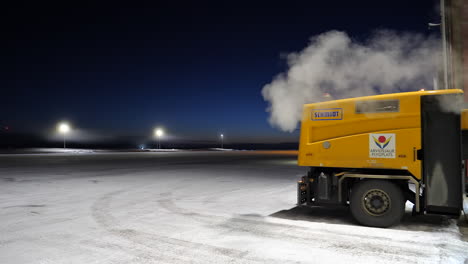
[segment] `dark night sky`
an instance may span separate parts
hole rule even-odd
[[[148,135],[156,125],[163,125],[172,134],[182,138],[214,139],[223,131],[231,141],[269,142],[276,141],[296,141],[298,133],[282,133],[268,124],[267,103],[262,100],[261,89],[277,74],[285,70],[286,65],[280,54],[303,49],[311,36],[334,29],[348,32],[354,38],[364,38],[374,30],[380,28],[429,33],[427,22],[437,21],[437,1],[407,0],[367,1],[259,1],[242,2],[234,1],[201,2],[197,1],[174,1],[170,4],[153,1],[150,5],[131,1],[125,4],[115,3],[87,4],[80,2],[63,4],[47,4],[43,1],[33,1],[2,8],[2,41],[0,54],[2,58],[0,125],[10,127],[10,133],[32,131],[42,134],[53,129],[59,120],[69,120],[74,126],[97,134]]]

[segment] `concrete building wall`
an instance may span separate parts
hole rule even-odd
[[[448,67],[449,73],[449,88],[454,88],[463,89],[465,92],[465,102],[468,102],[468,0],[445,0],[446,8],[447,38],[448,44],[449,63]]]
[[[464,2],[461,7],[461,26],[462,42],[462,46],[463,74],[462,76],[463,80],[463,88],[465,92],[465,102],[468,102],[468,100],[466,100],[468,96],[468,1],[464,0],[466,1],[460,0]]]

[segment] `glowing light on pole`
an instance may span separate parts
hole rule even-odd
[[[221,141],[221,149],[223,149],[223,143],[224,135],[222,134],[220,135]]]
[[[59,133],[63,134],[63,148],[66,148],[66,134],[70,131],[70,127],[69,124],[65,123],[60,123],[57,128],[59,132]]]
[[[160,138],[164,135],[164,131],[162,129],[158,128],[154,130],[154,135],[157,137],[158,141],[158,149],[161,149]]]

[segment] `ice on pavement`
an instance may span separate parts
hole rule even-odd
[[[439,217],[406,217],[401,225],[388,229],[370,228],[356,225],[345,208],[303,208],[294,206],[296,195],[295,177],[306,170],[289,162],[293,157],[242,152],[180,153],[150,153],[70,155],[1,156],[0,162],[0,263],[464,263],[468,257],[468,244],[463,238],[455,221]]]
[[[77,154],[94,153],[95,151],[96,150],[86,149],[62,148],[27,148],[25,149],[2,149],[0,153],[0,155],[9,154],[15,154],[19,155],[23,154],[47,154],[58,153],[73,154]]]

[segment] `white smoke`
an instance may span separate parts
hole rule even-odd
[[[263,98],[270,103],[268,110],[270,114],[269,122],[274,126],[286,131],[294,131],[301,118],[303,104],[324,101],[324,93],[329,93],[340,98],[345,98],[376,94],[426,89],[433,89],[433,79],[437,74],[437,61],[439,57],[440,41],[433,37],[426,37],[420,34],[398,33],[391,31],[379,31],[363,42],[354,41],[345,32],[331,31],[311,38],[309,46],[300,52],[287,55],[288,71],[275,77],[273,81],[262,88]]]

